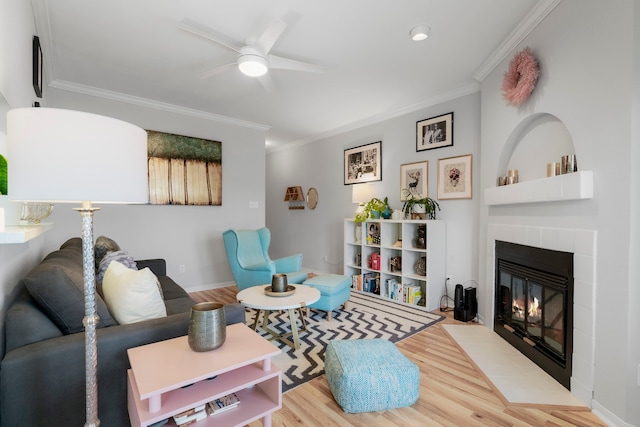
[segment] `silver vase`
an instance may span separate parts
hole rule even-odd
[[[286,274],[275,274],[272,276],[272,280],[271,291],[274,292],[283,292],[287,291],[288,287],[288,279]]]
[[[224,309],[222,304],[214,302],[202,302],[192,306],[188,330],[188,342],[191,349],[197,352],[204,352],[216,349],[222,345],[226,338],[226,325]]]

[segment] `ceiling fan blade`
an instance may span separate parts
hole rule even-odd
[[[282,69],[318,73],[323,73],[326,71],[321,67],[316,65],[294,60],[273,55],[269,55],[268,58],[271,69]]]
[[[240,53],[240,44],[231,40],[225,36],[218,33],[214,30],[189,19],[184,19],[178,27],[181,30],[185,31],[203,38],[235,52]]]
[[[221,73],[235,67],[237,67],[237,63],[229,63],[214,68],[204,72],[199,75],[200,80],[201,79],[205,79]]]
[[[272,80],[268,73],[264,75],[257,78],[261,84],[264,88],[266,90],[271,93],[275,92],[275,88]]]
[[[259,49],[266,54],[270,51],[273,46],[287,27],[287,23],[279,19],[271,24],[260,37],[256,40],[255,45]]]
[[[300,13],[294,10],[289,10],[282,18],[275,21],[265,31],[255,42],[256,47],[262,50],[265,55],[268,54],[288,26],[291,26],[300,19]]]

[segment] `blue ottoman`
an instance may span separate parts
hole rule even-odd
[[[329,386],[335,399],[345,412],[354,413],[380,411],[412,405],[418,400],[420,374],[418,366],[405,357],[392,342],[382,339],[364,339],[362,340],[338,340],[330,341],[325,351],[325,371]]]
[[[349,276],[333,274],[325,274],[313,277],[304,281],[303,284],[316,288],[320,291],[321,297],[318,301],[310,305],[309,308],[319,309],[327,312],[327,320],[331,321],[331,312],[343,304],[349,299],[352,280]]]

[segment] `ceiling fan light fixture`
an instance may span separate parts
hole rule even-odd
[[[431,29],[429,25],[423,24],[419,24],[412,28],[410,32],[411,39],[415,41],[421,41],[426,39],[429,37]]]
[[[253,54],[243,54],[238,59],[238,66],[241,72],[246,75],[252,77],[258,77],[262,76],[267,73],[268,69],[268,64],[265,58],[261,56]]]

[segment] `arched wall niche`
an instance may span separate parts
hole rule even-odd
[[[499,158],[497,176],[505,176],[508,169],[517,169],[520,182],[542,178],[546,177],[547,163],[560,162],[562,156],[575,153],[575,148],[570,134],[564,123],[557,117],[548,113],[536,113],[525,118],[515,127],[504,145]]]

